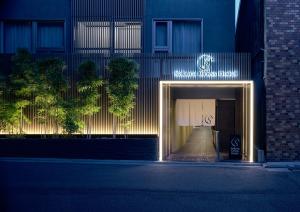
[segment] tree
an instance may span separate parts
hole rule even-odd
[[[80,118],[80,110],[78,107],[78,103],[75,98],[64,103],[66,104],[64,106],[66,112],[65,117],[63,123],[63,128],[66,134],[71,135],[75,133],[80,131],[83,127],[83,123],[81,119]]]
[[[8,128],[8,119],[7,108],[7,104],[4,98],[5,98],[5,89],[6,85],[5,81],[5,78],[1,73],[0,78],[0,132],[6,132]]]
[[[0,75],[0,132],[5,132],[6,126],[6,117],[5,119],[6,114],[6,110],[4,98],[5,82],[4,77],[1,72]]]
[[[26,49],[18,49],[16,54],[13,58],[12,63],[13,61],[12,73],[9,78],[10,78],[9,82],[10,94],[12,100],[13,98],[13,103],[10,105],[6,105],[6,107],[10,107],[11,117],[15,122],[15,117],[18,117],[18,122],[10,123],[18,126],[13,126],[19,129],[17,133],[22,134],[23,132],[23,123],[30,123],[30,121],[24,112],[25,108],[31,104],[31,100],[32,96],[36,91],[37,87],[36,80],[36,72],[35,68],[34,63],[30,54]]]
[[[9,101],[8,95],[7,82],[7,77],[1,73],[0,76],[0,132],[6,133],[13,134],[18,131],[17,127],[19,122],[18,112],[13,102]]]
[[[64,106],[64,96],[68,88],[68,83],[66,79],[63,74],[63,71],[65,66],[63,61],[59,59],[55,58],[45,59],[46,60],[39,61],[38,66],[39,73],[38,78],[39,82],[37,90],[37,94],[35,98],[35,103],[37,107],[37,117],[39,121],[44,127],[44,132],[46,135],[47,127],[47,123],[48,125],[51,118],[54,122],[54,134],[58,135],[59,126],[63,125],[66,114]]]
[[[96,113],[100,111],[100,106],[98,106],[98,101],[100,98],[99,89],[101,85],[102,87],[103,82],[99,77],[97,74],[97,69],[96,64],[92,61],[85,61],[79,66],[78,73],[79,80],[77,84],[77,88],[79,95],[79,104],[81,108],[80,111],[83,116],[87,118],[86,125],[87,134],[87,138],[91,139],[91,126],[92,116]]]
[[[138,87],[138,68],[137,64],[133,61],[126,58],[115,58],[110,61],[108,65],[108,69],[110,74],[108,81],[107,91],[109,99],[109,111],[113,116],[113,137],[116,138],[116,126],[117,128],[116,118],[118,118],[121,122],[125,122],[125,131],[129,122],[125,120],[130,118],[130,112],[134,107],[135,103],[134,101],[135,97],[135,93]]]

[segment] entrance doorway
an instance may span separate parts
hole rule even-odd
[[[216,124],[217,122],[216,129],[220,132],[219,135],[219,150],[221,155],[221,159],[230,159],[229,155],[230,145],[229,141],[230,141],[232,135],[238,134],[240,133],[236,133],[241,127],[239,117],[235,116],[239,115],[236,110],[237,100],[223,100],[221,99],[217,101],[217,109],[216,107],[217,113],[217,118]]]
[[[160,160],[191,161],[205,161],[210,162],[217,161],[232,160],[253,161],[253,85],[252,81],[160,81],[160,88]]]

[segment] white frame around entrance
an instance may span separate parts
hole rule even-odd
[[[249,162],[254,162],[254,82],[252,81],[160,81],[159,90],[159,161],[163,161],[163,127],[162,129],[163,123],[163,86],[166,85],[174,85],[178,84],[183,85],[246,85],[244,84],[250,85],[250,100],[249,104],[250,108],[250,127],[249,131],[250,135],[250,139]]]

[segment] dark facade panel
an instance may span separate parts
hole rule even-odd
[[[143,49],[143,32],[144,4],[144,0],[89,0],[85,1],[81,0],[71,0],[71,28],[73,32],[72,41],[72,52],[81,53],[90,53],[113,54],[142,53]]]
[[[191,52],[188,49],[182,53],[215,52],[234,52],[234,35],[235,31],[234,8],[234,0],[212,0],[208,1],[204,0],[140,0],[50,0],[41,1],[35,0],[17,0],[9,1],[5,0],[0,2],[0,21],[13,20],[40,21],[63,21],[65,24],[65,47],[67,52],[90,53],[152,53],[153,20],[158,19],[177,19],[177,21],[189,20],[191,19],[200,21],[200,28],[194,31],[201,31],[196,41],[201,43],[199,47]],[[128,25],[120,31],[126,31],[123,43],[118,45],[120,41],[116,41],[115,31],[115,25],[123,25]],[[78,38],[78,33],[84,34],[84,29],[79,26],[88,25],[103,25],[107,24],[109,29],[100,28],[98,29],[94,28],[93,32],[86,30],[86,35]],[[93,41],[93,37],[101,38],[109,35],[109,45],[103,45],[98,48],[102,41],[97,42]],[[188,43],[196,38],[189,36],[177,38],[181,41]],[[131,35],[135,41],[126,38],[126,34]],[[79,43],[90,43],[82,47]],[[80,50],[86,48],[91,49],[86,52]],[[174,31],[176,31],[176,23],[173,24]],[[95,46],[94,50],[88,46]],[[116,45],[118,50],[114,51]]]
[[[134,19],[138,20],[143,18],[144,12],[144,3],[143,5],[144,0],[71,0],[72,16],[81,19],[92,19],[96,20],[103,19],[117,19],[119,20]]]
[[[235,0],[161,0],[145,0],[145,52],[152,52],[152,21],[155,19],[194,19],[199,19],[203,20],[203,52],[234,52],[235,40],[234,42],[235,32]]]
[[[264,0],[242,0],[241,2],[236,32],[236,52],[249,52],[251,56],[251,74],[252,78],[255,82],[255,123],[256,121],[255,127],[256,137],[255,139],[256,143],[256,147],[260,149],[266,150],[266,146],[265,133],[266,129],[265,114],[265,93],[264,60],[265,47],[264,42]]]
[[[70,0],[2,0],[0,3],[0,19],[31,20],[63,20],[68,19],[68,15],[70,12]]]

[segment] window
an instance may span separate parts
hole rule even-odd
[[[75,47],[77,51],[84,53],[109,53],[111,46],[111,39],[110,22],[78,22],[76,27],[75,30]]]
[[[35,22],[37,21],[7,21],[5,22],[0,22],[0,42],[3,45],[0,45],[0,52],[7,53],[16,53],[17,48],[26,48],[31,52],[35,53],[35,51],[64,51],[65,46],[64,33],[64,21],[57,22],[59,21]],[[1,32],[2,27],[2,34]]]
[[[38,23],[37,28],[37,49],[40,50],[49,50],[47,49],[63,51],[64,49],[64,23],[62,22],[50,22],[46,23]]]
[[[137,22],[115,22],[114,33],[114,43],[115,53],[140,53],[141,51],[141,23]]]
[[[155,45],[158,47],[167,47],[168,45],[168,38],[167,40],[168,32],[167,34],[168,30],[168,23],[166,22],[157,22],[156,25],[156,41]]]
[[[4,53],[15,53],[18,48],[25,48],[29,50],[30,52],[32,49],[32,27],[31,22],[6,22],[4,26],[4,40],[3,38],[4,44]]]
[[[153,46],[153,53],[160,53],[165,52],[169,53],[186,54],[198,53],[202,51],[202,31],[201,20],[160,20],[154,21]]]
[[[140,22],[78,22],[74,32],[75,36],[75,48],[77,52],[88,53],[140,53],[142,49],[141,41],[142,39],[141,34],[142,30],[142,26]]]
[[[171,52],[171,37],[170,39],[171,22],[169,21],[156,21],[154,27],[154,52],[158,53]]]

